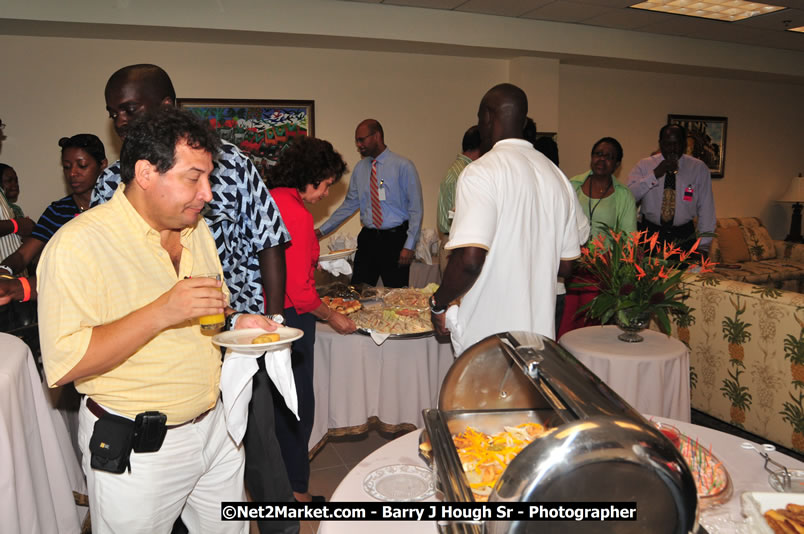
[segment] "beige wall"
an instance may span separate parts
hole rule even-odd
[[[0,71],[7,82],[0,98],[1,117],[7,124],[0,160],[15,166],[22,181],[20,203],[25,212],[37,216],[50,202],[66,194],[60,172],[58,138],[80,132],[95,132],[105,142],[111,161],[117,157],[119,145],[104,109],[103,88],[108,77],[118,67],[139,62],[156,62],[170,73],[179,97],[315,99],[315,134],[331,141],[344,156],[351,169],[359,158],[354,146],[354,127],[365,117],[375,117],[383,123],[389,148],[413,160],[422,178],[426,227],[434,227],[438,183],[459,150],[463,131],[476,122],[477,105],[484,92],[493,85],[507,79],[507,67],[504,61],[427,55],[229,45],[20,37],[0,37],[0,50],[25,50],[23,54],[0,55]],[[339,204],[346,190],[347,177],[313,213],[319,223]],[[360,227],[356,215],[344,228],[355,235]]]
[[[613,136],[621,142],[625,154],[619,177],[625,180],[634,164],[658,148],[658,131],[669,113],[728,117],[725,176],[712,182],[718,216],[760,216],[773,236],[782,239],[788,232],[790,221],[790,208],[774,203],[773,199],[783,194],[793,176],[804,169],[804,157],[798,131],[804,118],[800,86],[585,67],[561,66],[559,143],[562,169],[570,176],[587,170],[592,144],[602,136]]]
[[[586,169],[592,141],[604,135],[616,136],[625,146],[625,158],[620,175],[624,177],[637,159],[655,149],[657,132],[667,113],[721,115],[729,117],[726,177],[714,184],[718,215],[760,215],[777,238],[785,235],[789,213],[771,201],[784,190],[790,177],[804,168],[804,157],[793,128],[804,120],[800,86],[564,65],[554,60],[525,59],[505,60],[400,53],[168,42],[0,36],[0,51],[0,66],[4,81],[0,99],[0,116],[7,125],[0,160],[16,167],[22,181],[20,202],[27,213],[37,216],[49,202],[65,194],[59,166],[58,137],[90,131],[104,139],[111,159],[116,159],[119,146],[103,107],[102,89],[110,73],[120,66],[140,62],[158,62],[172,75],[179,97],[315,99],[316,134],[333,142],[352,168],[358,159],[353,142],[354,125],[361,119],[372,115],[384,124],[388,146],[415,161],[423,182],[426,227],[433,227],[438,182],[458,150],[463,130],[475,121],[477,105],[484,91],[496,83],[510,79],[520,82],[529,94],[536,121],[544,129],[558,129],[562,168],[571,175]],[[319,223],[338,205],[347,187],[343,182],[314,213]],[[355,216],[344,229],[355,234],[360,224]]]

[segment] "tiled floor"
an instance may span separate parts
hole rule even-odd
[[[372,452],[402,434],[393,435],[372,430],[366,434],[358,436],[350,436],[335,438],[330,438],[326,445],[321,448],[311,463],[311,471],[309,488],[312,495],[323,495],[329,501],[337,486],[350,470]],[[301,522],[300,534],[315,534],[318,528],[318,522]],[[258,534],[256,523],[251,524],[251,534]]]

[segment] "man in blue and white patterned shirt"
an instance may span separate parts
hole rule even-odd
[[[213,198],[202,213],[215,240],[226,283],[231,293],[230,306],[238,312],[262,314],[267,312],[272,320],[283,323],[285,275],[284,245],[291,240],[277,207],[254,165],[235,145],[222,141],[222,147],[214,162],[214,168],[209,179]],[[246,484],[254,501],[292,501],[293,497],[274,431],[274,413],[270,382],[264,369],[264,360],[259,358],[260,371],[254,376],[247,431],[243,441],[246,455]],[[175,105],[175,91],[167,73],[157,65],[141,64],[124,67],[111,76],[105,88],[106,107],[118,135],[125,141],[128,124],[135,116],[159,107]],[[111,199],[120,182],[120,166],[118,161],[107,168],[97,181],[92,198],[93,206]],[[298,521],[276,522],[259,521],[260,532],[298,533]],[[263,287],[268,301],[263,298]]]

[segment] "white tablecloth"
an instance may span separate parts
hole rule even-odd
[[[415,339],[388,339],[379,347],[369,337],[357,333],[345,336],[337,334],[327,324],[319,323],[316,330],[314,385],[316,403],[314,424],[309,444],[310,450],[314,450],[330,430],[365,426],[369,418],[374,417],[389,425],[408,423],[419,427],[423,425],[421,410],[436,407],[441,383],[454,359],[450,343],[438,343],[435,337]]]
[[[768,482],[768,475],[764,468],[764,460],[754,451],[741,448],[742,439],[722,432],[680,421],[657,417],[654,420],[670,423],[687,435],[698,440],[706,446],[712,445],[712,451],[725,466],[731,477],[734,490],[729,501],[721,505],[703,511],[701,521],[711,534],[738,532],[739,525],[742,521],[740,509],[740,495],[747,491],[773,491]],[[336,489],[331,500],[335,502],[362,501],[374,501],[363,489],[362,484],[365,477],[374,470],[388,465],[399,464],[425,465],[418,455],[418,438],[421,431],[416,431],[401,437],[373,452],[348,473]],[[356,534],[381,532],[385,534],[436,533],[434,522],[321,522],[318,534]],[[804,464],[780,453],[772,452],[770,457],[792,469],[804,469]],[[434,496],[427,501],[435,501]]]
[[[562,336],[559,343],[626,401],[638,411],[690,422],[689,353],[685,345],[676,339],[651,330],[642,332],[645,341],[638,343],[629,343],[618,340],[617,335],[622,332],[615,326],[592,326],[571,331]]]
[[[80,531],[79,511],[75,504],[72,490],[86,494],[86,486],[64,422],[59,412],[50,406],[28,347],[17,338],[6,334],[0,334],[0,466],[0,532],[75,533]]]

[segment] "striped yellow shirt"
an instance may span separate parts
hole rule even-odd
[[[185,277],[205,273],[221,273],[221,267],[212,235],[203,219],[181,233],[182,252],[178,276],[167,251],[160,245],[160,235],[145,222],[125,196],[122,184],[110,202],[92,209],[64,225],[47,244],[38,267],[38,303],[41,347],[47,381],[51,387],[78,363],[87,350],[94,327],[112,322],[152,302]],[[76,389],[111,410],[132,418],[142,411],[157,410],[167,414],[168,425],[182,423],[202,413],[215,405],[219,392],[221,353],[202,332],[197,320],[177,325],[162,332],[117,367],[100,375],[76,380]]]

